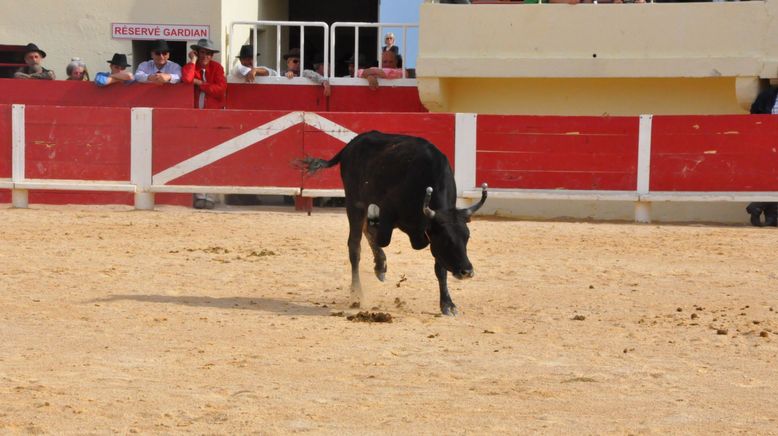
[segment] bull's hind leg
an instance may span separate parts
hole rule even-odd
[[[368,220],[364,227],[364,233],[372,251],[374,259],[374,272],[376,276],[380,281],[384,282],[387,269],[386,256],[382,248],[376,243],[376,228],[371,226]]]
[[[358,308],[363,298],[363,294],[359,274],[359,267],[361,251],[362,228],[365,215],[364,211],[353,206],[347,206],[347,214],[349,221],[349,233],[348,242],[349,258],[351,266],[351,286],[350,290],[352,303]]]

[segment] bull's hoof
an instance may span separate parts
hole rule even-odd
[[[386,263],[382,264],[384,265],[376,265],[374,269],[375,276],[377,277],[379,281],[384,282],[385,280],[385,275],[387,270]]]
[[[750,222],[752,226],[760,227],[762,226],[761,219],[761,212],[757,212],[759,213],[752,213],[750,218]]]
[[[378,205],[374,204],[370,204],[367,209],[367,222],[369,226],[377,226],[379,222],[379,218],[380,210]]]
[[[454,316],[458,315],[458,311],[456,307],[453,303],[449,303],[451,304],[442,304],[441,307],[441,313],[446,316]]]

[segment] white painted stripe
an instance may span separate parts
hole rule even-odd
[[[454,170],[458,196],[462,196],[463,191],[476,187],[476,166],[477,114],[471,113],[457,113],[455,116],[455,145]]]
[[[650,184],[650,170],[651,148],[652,122],[652,115],[640,115],[639,126],[638,163],[637,170],[637,192],[641,194],[645,194],[649,192]]]
[[[153,113],[151,108],[132,108],[131,113],[131,182],[137,186],[139,192],[145,192],[152,183],[152,117]]]
[[[25,105],[12,105],[12,117],[11,121],[12,125],[12,180],[16,182],[24,180],[25,176],[25,152],[26,140],[25,117]]]
[[[316,128],[345,143],[347,143],[353,139],[358,134],[338,124],[315,113],[306,112],[304,115],[304,122],[309,125]]]
[[[281,132],[303,121],[303,112],[295,111],[283,116],[231,139],[163,171],[153,176],[152,184],[157,185],[162,185],[210,164]]]
[[[12,180],[10,179],[0,179],[0,189],[12,189],[14,186],[14,184]]]

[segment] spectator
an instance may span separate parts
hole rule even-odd
[[[368,81],[370,89],[375,90],[379,87],[378,80],[379,78],[386,79],[396,79],[404,77],[402,69],[397,67],[397,54],[392,51],[382,51],[381,68],[374,67],[361,70],[359,70],[359,77],[366,78]]]
[[[299,48],[293,48],[287,53],[283,56],[286,63],[286,69],[283,74],[288,78],[296,77],[300,75],[300,52]]]
[[[753,226],[762,226],[761,217],[763,212],[765,216],[764,226],[778,226],[778,203],[774,202],[752,202],[746,207],[746,211],[751,215],[750,221]],[[770,87],[759,94],[753,103],[750,109],[750,114],[778,114],[778,87]]]
[[[85,81],[90,81],[89,73],[85,64],[79,57],[75,57],[71,59],[71,61],[66,67],[66,73],[68,77],[66,80]]]
[[[392,51],[396,54],[397,58],[397,67],[402,69],[402,56],[399,52],[399,47],[395,45],[395,35],[391,32],[387,32],[385,36],[385,45],[382,49],[382,53],[384,51]]]
[[[323,86],[324,90],[323,92],[325,97],[329,97],[331,93],[330,83],[325,77],[325,72],[326,66],[324,63],[322,54],[317,54],[314,58],[313,64],[314,70],[304,69],[302,75],[304,77],[314,82]]]
[[[114,53],[112,59],[107,61],[110,67],[110,73],[106,72],[100,72],[96,74],[95,83],[99,86],[106,86],[117,83],[123,83],[127,84],[132,82],[134,79],[132,72],[125,71],[128,65],[126,54]]]
[[[219,52],[211,40],[203,38],[189,47],[193,50],[188,53],[189,61],[182,69],[182,83],[194,84],[195,92],[195,107],[201,109],[223,109],[226,95],[226,81],[222,65],[212,60],[214,55]],[[215,199],[209,194],[194,194],[193,205],[195,209],[213,209],[215,205]]]
[[[29,43],[25,48],[24,59],[26,66],[19,68],[14,75],[15,78],[24,79],[55,80],[55,76],[54,72],[45,68],[41,65],[42,61],[46,56],[45,52],[37,47],[37,45],[33,43]]]
[[[353,53],[346,61],[348,68],[348,75],[343,77],[357,77],[355,74],[355,59]],[[356,59],[358,62],[356,66],[364,68],[366,63],[364,55],[360,53]]]
[[[254,53],[252,45],[243,45],[238,56],[237,55],[238,62],[232,70],[228,81],[232,83],[254,83],[256,76],[278,76],[278,72],[267,67],[263,66],[254,67]],[[257,57],[260,55],[257,52]]]
[[[393,33],[388,31],[385,35],[385,44],[386,44],[382,49],[382,51],[392,51],[396,53],[397,54],[399,54],[399,49],[395,44],[394,46],[395,41],[395,37]]]
[[[140,83],[167,84],[165,83],[176,84],[181,80],[181,66],[174,62],[169,60],[170,56],[170,50],[166,40],[157,40],[151,50],[151,55],[152,59],[144,62],[139,65],[136,71],[135,78]]]

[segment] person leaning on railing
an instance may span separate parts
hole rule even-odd
[[[359,70],[358,76],[367,79],[370,89],[375,90],[379,88],[378,79],[398,79],[403,77],[403,72],[401,68],[398,68],[397,61],[397,54],[392,51],[382,51],[381,68],[373,67]]]
[[[254,57],[253,47],[250,45],[243,45],[237,57],[237,64],[233,67],[229,77],[228,78],[228,82],[233,83],[255,83],[255,76],[278,76],[278,72],[270,68],[263,66],[254,66],[253,55]],[[260,57],[260,53],[257,53],[256,57]]]
[[[41,65],[42,61],[46,56],[46,52],[38,48],[37,44],[29,43],[25,48],[24,56],[25,66],[18,69],[14,74],[14,78],[21,79],[55,80],[55,76],[54,72],[45,68]]]
[[[95,82],[98,86],[102,87],[118,83],[128,84],[134,82],[134,76],[130,71],[126,71],[126,68],[131,65],[128,64],[126,54],[114,53],[112,59],[107,61],[109,64],[110,72],[100,72],[96,74]]]
[[[164,84],[168,83],[175,84],[181,80],[181,66],[174,62],[169,60],[170,56],[170,50],[166,40],[157,40],[154,44],[151,50],[151,59],[140,64],[137,69],[135,75],[136,80],[140,83]]]

